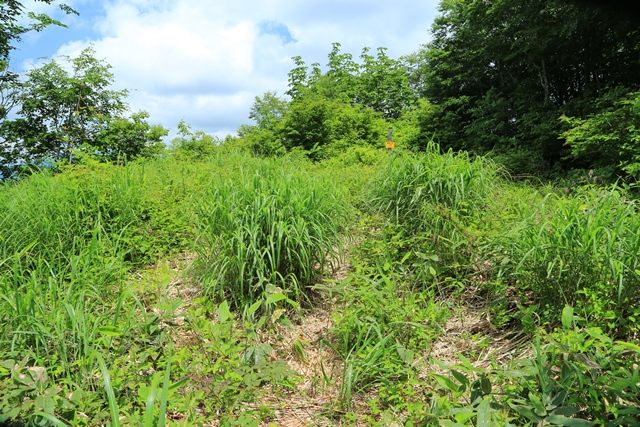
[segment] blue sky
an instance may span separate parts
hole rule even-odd
[[[65,22],[69,28],[50,28],[42,32],[27,35],[13,54],[13,68],[23,71],[46,58],[76,54],[91,43],[99,56],[112,65],[117,88],[128,88],[130,109],[148,111],[153,122],[175,129],[178,120],[184,119],[194,127],[221,136],[235,131],[240,124],[249,122],[248,113],[254,97],[272,89],[282,95],[286,89],[287,73],[292,66],[291,56],[301,55],[308,64],[316,62],[324,65],[332,42],[341,42],[343,50],[357,57],[363,47],[387,47],[394,57],[410,53],[429,40],[429,30],[437,11],[437,0],[381,0],[374,2],[367,0],[264,0],[260,1],[250,0],[66,0],[80,13],[79,17],[62,15],[56,7],[25,1],[27,8],[48,13]]]

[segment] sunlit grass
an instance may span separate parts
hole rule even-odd
[[[238,306],[244,303],[252,303],[264,297],[266,289],[270,286],[282,289],[291,300],[300,303],[309,300],[309,286],[322,274],[326,264],[338,254],[340,232],[345,226],[347,202],[340,188],[328,179],[308,175],[280,161],[264,161],[254,170],[246,171],[217,185],[213,184],[199,204],[200,229],[197,250],[199,257],[196,271],[202,277],[207,292],[219,298],[228,298]]]

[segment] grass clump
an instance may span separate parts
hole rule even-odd
[[[558,319],[561,310],[567,304],[573,306],[586,324],[595,324],[618,335],[629,335],[637,331],[637,323],[640,313],[637,307],[640,300],[640,223],[637,202],[629,200],[622,191],[616,188],[606,189],[589,187],[578,190],[572,197],[549,193],[538,206],[529,208],[516,226],[519,232],[503,245],[510,248],[510,262],[501,267],[516,283],[521,295],[531,294],[541,307],[537,314],[546,321]]]
[[[371,206],[377,211],[385,214],[396,222],[415,229],[424,229],[432,224],[430,220],[434,213],[443,216],[455,214],[468,215],[482,208],[488,201],[497,178],[497,168],[482,158],[470,159],[467,153],[455,153],[451,151],[441,154],[436,144],[429,144],[425,152],[417,155],[401,154],[390,159],[372,184]]]
[[[227,298],[236,306],[254,302],[264,297],[267,290],[274,287],[284,292],[289,300],[299,303],[307,300],[310,292],[309,287],[322,272],[328,261],[335,254],[346,211],[346,200],[340,190],[332,181],[305,174],[285,165],[285,161],[264,161],[253,171],[241,171],[238,176],[225,180],[212,188],[205,196],[206,200],[200,206],[200,220],[201,226],[197,250],[199,256],[197,270],[202,279],[206,292],[220,298]]]

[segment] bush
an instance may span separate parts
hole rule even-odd
[[[543,153],[541,150],[529,147],[516,147],[504,150],[497,152],[491,152],[486,155],[498,164],[503,165],[510,173],[517,174],[524,174],[534,176],[538,176],[545,171],[549,170],[549,166],[543,157]]]
[[[290,150],[299,147],[307,151],[310,158],[316,160],[326,159],[342,153],[346,148],[356,145],[371,145],[382,144],[384,138],[383,134],[384,122],[373,110],[359,106],[353,106],[319,96],[314,94],[310,94],[290,104],[289,110],[283,118],[282,133],[284,145]]]
[[[634,178],[640,178],[640,121],[640,92],[626,92],[624,88],[615,88],[599,99],[597,103],[599,112],[584,118],[562,116],[561,119],[571,127],[560,135],[571,149],[571,156],[580,162],[590,167],[599,168],[612,167],[617,174],[622,173]]]

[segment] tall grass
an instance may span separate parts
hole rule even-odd
[[[346,201],[338,186],[332,181],[300,172],[280,161],[263,161],[253,170],[244,170],[238,176],[213,185],[200,205],[199,214],[201,226],[197,248],[199,258],[197,272],[202,276],[208,294],[230,299],[236,305],[259,300],[270,286],[280,288],[292,301],[303,302],[308,298],[309,287],[323,270],[330,257],[336,254],[340,231],[344,225]]]
[[[573,195],[558,194],[550,189],[517,186],[500,177],[499,170],[491,163],[479,158],[471,159],[465,154],[439,153],[436,145],[430,145],[425,154],[393,156],[372,184],[371,207],[404,229],[407,254],[404,260],[413,260],[411,253],[425,252],[424,246],[440,259],[440,269],[446,271],[447,266],[459,266],[448,273],[466,276],[467,283],[484,276],[484,286],[498,299],[515,294],[520,302],[537,306],[535,316],[544,322],[555,322],[565,304],[574,305],[584,320],[626,335],[634,333],[640,311],[636,308],[640,300],[640,218],[637,204],[618,188],[603,189],[590,187],[576,190]]]
[[[437,145],[431,143],[423,154],[415,155],[401,154],[391,158],[380,172],[377,179],[372,183],[371,206],[376,210],[384,213],[397,222],[409,227],[419,228],[435,212],[454,212],[465,215],[482,208],[488,201],[496,181],[497,168],[482,158],[470,159],[467,153],[455,153],[451,151],[441,154]]]
[[[587,322],[627,332],[637,329],[636,322],[640,311],[637,307],[640,302],[640,219],[637,202],[629,200],[620,189],[585,188],[579,189],[576,195],[570,197],[549,193],[540,205],[531,207],[519,226],[520,233],[504,245],[511,247],[511,262],[507,266],[508,273],[518,280],[520,288],[525,292],[531,291],[542,308],[540,315],[547,319],[556,319],[565,304],[576,305],[576,310]]]
[[[413,154],[400,153],[391,156],[371,184],[369,210],[382,215],[401,230],[396,242],[404,242],[404,246],[396,249],[406,255],[401,262],[413,265],[411,270],[419,287],[423,289],[436,287],[443,293],[457,287],[450,282],[444,283],[436,280],[439,271],[458,276],[472,269],[472,246],[467,231],[467,225],[474,218],[480,215],[489,204],[499,180],[499,171],[492,163],[481,158],[470,158],[468,154],[449,151],[442,154],[437,144],[429,144],[425,153]],[[434,269],[433,261],[437,262],[438,270]]]
[[[0,359],[14,370],[10,375],[23,375],[19,369],[45,369],[51,382],[61,395],[79,390],[88,392],[96,389],[94,351],[109,361],[126,352],[133,341],[146,334],[150,325],[144,308],[123,284],[130,269],[154,261],[158,256],[185,249],[190,234],[188,193],[178,185],[166,182],[167,168],[147,168],[143,165],[132,164],[126,167],[103,165],[79,165],[59,175],[36,174],[21,182],[0,186]],[[42,407],[31,408],[28,402],[44,390],[24,388],[16,390],[10,388],[0,391],[0,415],[11,409],[21,417],[30,410],[50,411],[57,406],[49,403]],[[0,372],[0,388],[13,383]],[[65,400],[54,392],[47,392],[52,402]],[[84,403],[90,406],[95,398],[87,392]],[[5,402],[12,402],[16,407],[4,407]],[[34,402],[44,402],[42,397]]]

